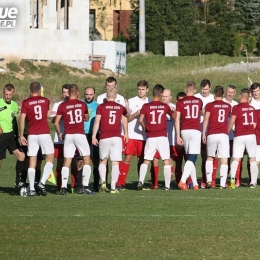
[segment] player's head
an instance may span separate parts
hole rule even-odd
[[[85,101],[88,103],[90,103],[94,100],[95,96],[95,88],[93,87],[86,87],[85,90]]]
[[[109,88],[107,91],[107,99],[111,101],[111,100],[115,100],[117,95],[117,90],[114,88]]]
[[[172,94],[170,89],[164,89],[162,96],[162,102],[166,104],[170,104],[172,98]]]
[[[207,79],[203,79],[200,84],[201,91],[201,95],[204,97],[207,97],[210,93],[211,88],[211,84],[209,80]]]
[[[214,89],[214,96],[218,98],[223,98],[224,94],[224,88],[223,87],[218,85],[218,87],[217,85]]]
[[[77,98],[79,93],[78,86],[75,84],[70,84],[69,89],[69,97],[74,97],[75,98],[76,97]]]
[[[139,98],[145,98],[147,93],[149,89],[149,85],[147,81],[143,80],[142,80],[137,83],[138,95]]]
[[[253,98],[255,99],[259,99],[260,97],[260,84],[256,82],[254,83],[250,86],[250,89],[252,93]]]
[[[195,82],[191,81],[188,81],[186,84],[185,89],[185,93],[188,95],[194,95],[194,94],[196,91],[196,86]]]
[[[176,96],[176,101],[177,101],[185,97],[186,97],[186,93],[184,92],[178,92]]]
[[[251,90],[248,88],[243,88],[240,92],[240,102],[248,102],[249,99],[251,94]]]
[[[224,95],[226,100],[231,101],[232,101],[236,94],[236,87],[233,85],[228,85],[226,88],[225,95]]]
[[[4,86],[3,93],[4,99],[6,103],[10,103],[12,98],[14,94],[14,86],[11,84],[7,84]]]
[[[64,84],[62,87],[62,93],[63,99],[68,99],[69,97],[69,88],[70,84]]]
[[[105,82],[105,87],[107,91],[109,88],[113,88],[117,89],[117,82],[116,78],[112,77],[108,77]]]
[[[30,87],[30,91],[32,95],[37,95],[39,94],[40,96],[41,88],[41,84],[38,82],[31,82]]]
[[[164,90],[164,87],[162,85],[158,84],[156,84],[153,89],[153,97],[161,98],[162,94]]]

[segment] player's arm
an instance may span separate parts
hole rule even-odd
[[[95,118],[94,125],[93,123],[92,138],[92,144],[96,146],[98,146],[98,140],[96,138],[97,133],[99,128],[101,117],[101,115],[97,114]]]
[[[202,139],[203,143],[206,144],[206,133],[208,125],[210,114],[211,113],[207,111],[204,116],[203,124]]]
[[[24,134],[25,122],[26,115],[25,113],[21,113],[20,120],[19,129],[20,127],[20,138],[22,145],[27,145],[27,141],[23,134]]]
[[[127,119],[123,114],[121,120],[122,124],[124,133],[124,139],[125,143],[127,143],[129,138],[128,137],[128,121]]]
[[[139,118],[139,122],[145,132],[145,126],[144,121],[145,115],[144,114],[140,114]]]
[[[55,119],[54,124],[55,129],[60,139],[61,140],[65,139],[63,137],[63,133],[61,132],[59,123],[61,119],[62,116],[60,115],[56,115]]]
[[[228,134],[233,127],[235,123],[237,116],[233,115],[232,114],[230,121],[228,125]]]
[[[130,117],[127,118],[128,122],[130,122],[140,115],[140,109],[138,110],[134,113],[128,116]]]
[[[179,145],[183,145],[183,141],[180,135],[180,112],[178,111],[176,111],[175,126],[176,136],[177,140],[177,144]]]
[[[84,119],[85,121],[89,121],[89,114],[88,113],[84,115]]]

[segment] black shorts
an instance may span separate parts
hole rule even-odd
[[[9,153],[12,154],[13,152],[14,151],[19,148],[19,144],[17,140],[14,136],[14,132],[13,131],[8,133],[4,133],[1,135],[0,142],[0,160],[5,159],[6,157],[6,151],[8,148]]]

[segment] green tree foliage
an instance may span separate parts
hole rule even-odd
[[[146,22],[146,49],[156,54],[164,54],[164,41],[178,41],[179,45],[179,55],[197,55],[200,53],[218,53],[233,55],[233,44],[235,33],[234,27],[232,25],[229,20],[231,16],[232,8],[228,5],[226,0],[208,0],[207,5],[204,4],[196,5],[194,0],[163,0],[159,1],[153,0],[145,0]],[[138,41],[138,0],[130,0],[131,3],[134,10],[132,20],[134,25],[132,29],[132,38],[130,35],[130,41],[137,43]]]
[[[258,0],[236,0],[234,3],[234,11],[236,15],[236,20],[234,21],[234,25],[237,30],[240,33],[246,38],[250,35],[252,35],[256,36],[259,41],[260,37],[260,1]]]

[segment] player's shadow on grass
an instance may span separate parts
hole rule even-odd
[[[12,187],[1,187],[0,185],[0,193],[6,193],[12,196],[15,196],[20,195],[20,190],[16,188]]]
[[[20,195],[20,189],[19,189],[12,187],[1,187],[0,185],[0,194],[3,193],[9,194],[11,196],[15,196]],[[57,194],[58,190],[57,192],[57,187],[53,185],[48,185],[44,186],[46,187],[46,192],[49,193],[53,194]]]

